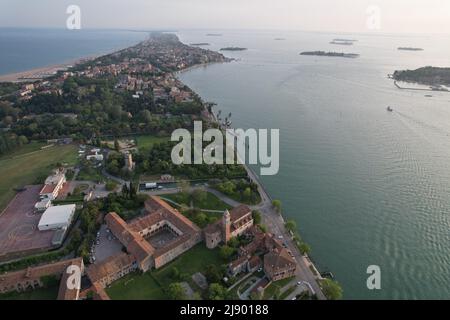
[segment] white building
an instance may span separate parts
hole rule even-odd
[[[36,203],[35,205],[35,209],[40,212],[42,212],[49,208],[52,204],[51,200],[49,199],[44,199],[41,201]]]
[[[95,154],[93,155],[89,155],[85,158],[89,161],[91,160],[102,161],[104,160],[104,156],[101,154]]]
[[[39,222],[38,227],[39,231],[53,230],[65,228],[69,227],[73,219],[75,212],[76,206],[74,203],[69,205],[53,206],[48,208],[43,214]]]
[[[40,198],[43,199],[48,199],[52,200],[56,199],[59,193],[63,187],[66,182],[66,178],[64,173],[62,173],[58,172],[50,176],[46,179],[44,187],[41,189],[40,194]]]

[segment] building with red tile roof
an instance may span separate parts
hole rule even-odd
[[[46,277],[55,277],[60,280],[60,286],[58,294],[58,299],[70,300],[74,300],[78,299],[79,291],[79,287],[71,288],[66,284],[70,276],[75,277],[81,277],[84,272],[84,266],[82,258],[76,258],[74,259],[61,261],[54,263],[31,267],[21,270],[0,275],[0,293],[5,293],[14,291],[21,292],[40,288],[44,286]],[[71,266],[78,266],[80,273],[76,274],[67,269]],[[82,279],[73,278],[74,281]]]
[[[241,235],[247,232],[253,225],[252,209],[245,205],[241,205],[236,207],[230,211],[226,210],[222,218],[216,222],[206,227],[204,231],[206,246],[211,249],[215,248],[221,243],[227,243],[230,239]]]

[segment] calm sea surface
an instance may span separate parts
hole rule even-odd
[[[0,28],[0,75],[19,72],[50,65],[70,62],[79,58],[107,53],[133,45],[144,39],[147,33],[136,32],[101,30],[82,30],[48,29],[30,29],[8,28]]]
[[[207,100],[216,102],[225,115],[232,111],[233,126],[237,128],[280,128],[280,170],[279,175],[261,178],[272,196],[282,200],[286,216],[296,220],[302,235],[312,248],[312,256],[322,270],[330,270],[343,286],[346,299],[450,298],[450,93],[431,93],[434,97],[425,97],[425,92],[399,91],[387,77],[393,70],[426,66],[450,66],[450,37],[417,36],[345,35],[292,32],[224,32],[222,37],[208,37],[204,31],[180,32],[181,40],[187,43],[209,42],[213,51],[229,45],[249,48],[245,52],[226,52],[227,56],[238,58],[237,62],[198,68],[180,75],[181,79]],[[360,53],[362,57],[354,59],[300,56],[300,51],[319,50]],[[381,291],[371,291],[366,288],[367,268],[370,264],[381,266]],[[328,43],[335,37],[358,39],[354,46],[336,46]],[[423,47],[423,52],[396,51],[399,46]],[[394,108],[393,114],[386,111],[388,104]],[[281,37],[286,41],[274,41]]]
[[[342,35],[319,33],[285,32],[239,32],[221,31],[222,37],[207,37],[208,31],[188,31],[178,33],[184,43],[209,42],[213,51],[229,45],[250,48],[244,52],[226,52],[227,56],[238,58],[236,62],[197,68],[181,74],[180,78],[207,100],[216,102],[225,115],[232,111],[233,126],[237,128],[280,128],[280,174],[261,178],[272,196],[281,199],[286,216],[296,220],[303,238],[311,245],[314,259],[322,270],[331,270],[342,285],[347,299],[416,298],[450,298],[450,93],[432,93],[433,97],[426,97],[424,92],[403,91],[396,89],[387,75],[397,69],[414,68],[429,65],[450,67],[450,37],[433,36]],[[88,55],[95,55],[134,44],[145,37],[145,33],[101,31],[81,31],[0,29],[0,75],[68,61]],[[300,56],[300,51],[325,50],[360,53],[362,57],[354,59]],[[382,290],[369,292],[366,285],[368,265],[380,265],[382,273]],[[328,43],[335,37],[359,39],[354,46],[334,46]],[[424,47],[424,52],[396,51],[399,46]],[[395,109],[392,114],[385,110],[389,104]]]

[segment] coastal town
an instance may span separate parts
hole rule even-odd
[[[309,256],[310,249],[300,236],[295,222],[284,218],[281,201],[271,198],[255,173],[245,165],[174,165],[170,160],[170,133],[177,128],[192,130],[194,121],[203,121],[205,128],[223,128],[230,125],[230,115],[224,120],[211,102],[206,102],[177,78],[177,73],[195,66],[233,61],[220,53],[184,44],[173,34],[152,32],[146,40],[134,46],[98,58],[88,59],[38,79],[23,79],[19,82],[0,83],[0,163],[6,171],[0,189],[0,299],[39,298],[70,300],[148,299],[201,300],[288,300],[339,299],[343,292],[328,273],[320,273]],[[68,286],[67,282],[74,269],[81,271],[75,274],[77,286]]]

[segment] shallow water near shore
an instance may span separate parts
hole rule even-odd
[[[450,47],[443,36],[348,35],[344,37],[360,40],[353,45],[343,48],[328,44],[337,34],[290,32],[253,32],[221,31],[222,37],[207,37],[203,31],[179,32],[180,40],[186,43],[209,42],[208,49],[217,50],[228,45],[249,48],[242,52],[225,52],[226,56],[237,58],[235,62],[193,69],[180,74],[179,78],[208,101],[216,102],[224,115],[232,112],[233,126],[237,128],[280,128],[280,171],[278,175],[262,177],[263,183],[274,198],[281,199],[286,216],[296,220],[303,237],[312,247],[312,256],[322,271],[331,271],[344,288],[344,297],[348,299],[450,299],[450,93],[428,92],[433,97],[425,97],[426,92],[415,92],[397,89],[387,75],[398,69],[411,69],[429,65],[449,66]],[[312,50],[342,51],[361,54],[357,59],[300,56],[299,52]],[[381,266],[381,290],[368,291],[366,270],[369,265]],[[411,45],[425,48],[420,52],[397,51],[398,46]],[[392,113],[385,111],[388,104],[394,108]],[[279,36],[287,40],[275,41]]]

